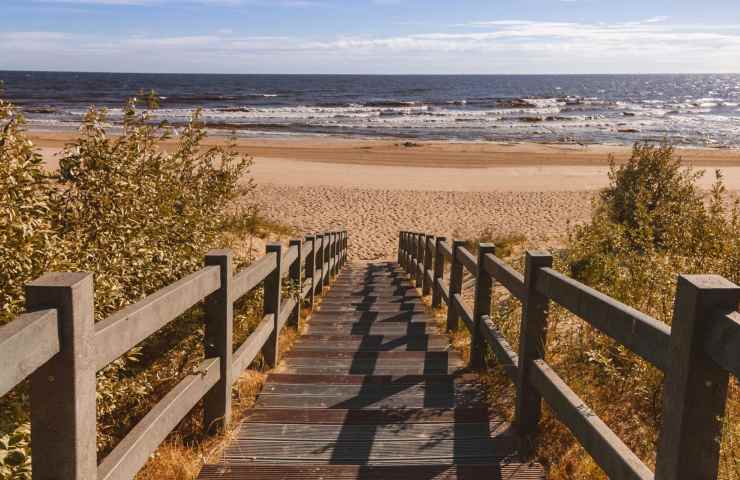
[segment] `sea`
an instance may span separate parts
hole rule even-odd
[[[680,146],[740,148],[740,74],[655,75],[254,75],[144,74],[0,71],[0,79],[4,84],[4,98],[17,104],[24,112],[31,128],[41,130],[75,130],[91,105],[108,108],[110,128],[119,128],[124,102],[144,91],[155,90],[161,106],[150,113],[153,123],[165,120],[175,126],[185,125],[195,109],[202,109],[202,118],[209,130],[245,137],[327,135],[350,137],[381,137],[449,141],[540,142],[586,144],[629,144],[639,140],[668,141]]]

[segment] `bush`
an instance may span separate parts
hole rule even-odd
[[[719,172],[710,192],[702,192],[695,182],[703,174],[685,168],[671,147],[636,144],[629,162],[619,167],[612,162],[609,186],[597,197],[590,221],[571,230],[565,249],[555,256],[555,267],[604,293],[669,324],[672,319],[677,275],[687,273],[718,274],[740,283],[740,217],[737,203],[730,202]],[[654,466],[658,434],[661,424],[663,374],[646,362],[560,307],[552,306],[548,318],[547,361],[584,400],[647,465]],[[606,477],[566,428],[545,408],[538,448],[539,457],[550,467],[550,479],[589,479]],[[740,442],[740,390],[734,378],[731,382],[722,443],[720,479],[740,480],[740,464],[737,457],[737,446]],[[518,345],[521,304],[499,289],[494,294],[493,320],[512,345]],[[496,391],[494,402],[511,412],[513,396],[500,393],[508,381],[498,374],[492,377]],[[512,262],[521,269],[521,257],[515,257]]]
[[[23,118],[10,103],[0,101],[0,261],[4,267],[0,273],[0,324],[8,321],[23,308],[23,285],[47,270],[88,271],[95,275],[95,307],[98,320],[201,267],[206,250],[223,246],[223,229],[237,222],[227,214],[232,201],[252,186],[242,181],[251,161],[234,153],[232,146],[206,148],[201,145],[206,133],[197,113],[179,133],[163,124],[153,124],[146,112],[140,113],[134,101],[126,104],[122,134],[114,138],[106,133],[106,111],[91,109],[84,118],[79,138],[65,149],[58,172],[45,172],[42,158],[25,135]],[[98,441],[100,453],[105,453],[150,407],[162,393],[202,357],[199,312],[195,309],[98,374]],[[27,478],[30,458],[28,444],[28,386],[21,385],[0,401],[0,478]],[[161,141],[173,137],[178,141],[169,154],[158,147]]]

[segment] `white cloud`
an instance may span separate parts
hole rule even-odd
[[[740,25],[671,25],[662,16],[634,22],[613,23],[540,22],[517,20],[480,21],[468,25],[466,31],[438,32],[391,36],[341,36],[329,38],[246,36],[226,30],[207,35],[177,36],[133,36],[114,38],[52,32],[28,32],[0,33],[0,68],[19,68],[89,70],[253,72],[437,73],[607,73],[630,72],[740,72]]]

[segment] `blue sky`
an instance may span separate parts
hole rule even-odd
[[[264,73],[600,73],[740,72],[740,2],[731,0],[424,0],[0,0],[0,69],[135,72]]]

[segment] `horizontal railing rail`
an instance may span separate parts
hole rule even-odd
[[[541,413],[541,399],[545,400],[557,417],[564,423],[611,479],[676,480],[717,477],[721,420],[725,408],[729,373],[738,376],[740,371],[740,287],[718,276],[708,275],[679,276],[672,327],[552,269],[552,256],[545,252],[526,252],[523,275],[495,255],[495,245],[479,244],[477,259],[460,240],[449,243],[445,238],[410,232],[400,232],[398,261],[425,294],[431,293],[433,307],[447,304],[447,329],[456,329],[461,319],[471,335],[471,368],[484,368],[483,352],[486,345],[517,389],[514,425],[526,437],[536,436]],[[550,301],[558,304],[665,373],[663,420],[654,474],[592,410],[579,398],[544,360],[549,306]],[[523,303],[518,350],[512,347],[498,330],[490,317],[494,281],[506,288],[512,296]],[[472,311],[465,305],[462,294],[465,270],[474,276],[475,293]],[[449,280],[445,281],[445,262],[449,262]],[[423,290],[425,280],[431,287],[431,292]]]
[[[94,324],[92,275],[81,273],[50,273],[29,284],[26,289],[27,311],[0,328],[0,395],[4,395],[29,377],[31,385],[32,470],[34,478],[53,478],[61,480],[108,480],[133,478],[168,435],[199,402],[203,402],[205,428],[214,432],[227,428],[231,417],[231,392],[235,379],[262,353],[268,366],[274,367],[278,362],[280,332],[285,325],[297,325],[301,307],[311,307],[347,259],[348,237],[345,230],[309,236],[302,240],[292,240],[288,249],[279,244],[268,244],[266,254],[241,271],[233,272],[233,253],[227,249],[208,252],[203,268]],[[98,465],[96,445],[96,373],[180,316],[201,303],[204,307],[205,357],[196,371],[184,378],[150,410]],[[233,350],[233,304],[260,285],[264,286],[264,317],[243,343]],[[285,299],[282,294],[285,276],[296,291]]]

